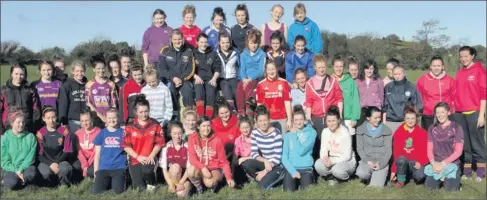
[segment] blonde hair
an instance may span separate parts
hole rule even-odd
[[[85,72],[86,70],[86,66],[84,61],[80,60],[76,60],[72,62],[71,65],[71,70],[72,70],[77,66],[78,66],[82,67]]]
[[[183,9],[182,16],[184,18],[186,14],[190,14],[189,13],[193,14],[194,17],[196,17],[196,9],[194,5],[188,4],[189,5],[185,5]]]
[[[144,71],[147,72],[151,70],[156,70],[156,68],[155,64],[151,63],[145,66],[144,67]]]
[[[322,63],[326,64],[326,59],[324,55],[322,54],[317,54],[313,56],[313,64],[316,68],[318,62],[322,62]]]
[[[146,69],[144,71],[144,77],[150,76],[154,76],[155,75],[157,79],[158,75],[158,74],[157,70],[149,65],[148,65]],[[154,66],[153,63],[152,66]]]
[[[296,16],[299,12],[300,11],[304,11],[306,14],[306,9],[303,3],[299,3],[294,7],[294,11],[293,16]]]
[[[272,6],[271,11],[271,13],[274,9],[279,7],[280,9],[281,7],[282,12],[282,16],[284,16],[284,7],[280,4],[276,4]]]

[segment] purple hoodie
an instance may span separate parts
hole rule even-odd
[[[46,106],[47,105],[53,106],[55,109],[57,105],[57,99],[60,87],[61,87],[62,82],[58,80],[54,80],[48,83],[45,83],[40,80],[39,80],[32,83],[32,88],[36,88],[35,89],[39,97],[41,105],[42,108]]]
[[[377,80],[371,79],[368,85],[366,81],[366,80],[355,79],[356,82],[359,93],[360,101],[360,105],[361,107],[370,106],[375,106],[381,109],[383,105],[384,97],[384,84],[382,79],[380,78],[375,79]]]
[[[161,49],[169,44],[169,38],[171,33],[173,29],[170,27],[165,23],[161,27],[157,27],[153,24],[146,30],[143,36],[143,41],[141,49],[143,53],[148,53],[148,59],[149,63],[157,63],[158,61]]]

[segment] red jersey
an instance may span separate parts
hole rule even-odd
[[[198,35],[201,31],[201,30],[198,26],[194,25],[194,26],[188,28],[184,24],[179,28],[183,34],[184,38],[184,39],[187,43],[192,45],[195,49],[197,47],[197,43],[196,39]]]
[[[341,89],[337,79],[331,76],[327,75],[326,76],[323,81],[320,80],[315,76],[308,80],[306,85],[305,92],[305,97],[304,106],[311,109],[311,115],[314,117],[324,117],[327,110],[329,106],[333,105],[337,106],[339,102],[343,102],[343,98]]]
[[[118,115],[123,114],[123,119],[124,123],[127,122],[128,118],[135,118],[135,115],[133,111],[135,107],[135,96],[141,93],[141,89],[146,85],[144,84],[140,85],[137,83],[132,79],[128,79],[127,83],[120,89],[120,100],[123,107],[123,113],[118,113],[120,114]]]
[[[407,129],[406,131],[407,126],[403,123],[399,127],[394,134],[393,141],[393,162],[391,172],[396,172],[396,165],[395,161],[401,156],[403,156],[408,160],[419,162],[422,167],[423,167],[429,163],[429,160],[427,156],[427,145],[428,135],[427,131],[423,129],[417,125],[411,133]]]
[[[286,119],[287,115],[285,107],[285,101],[291,101],[290,92],[290,88],[289,84],[285,79],[279,78],[272,80],[266,78],[258,83],[256,87],[256,97],[257,103],[262,104],[269,108],[270,114],[270,118],[273,120],[277,120]]]
[[[238,121],[237,116],[233,115],[231,115],[229,120],[226,126],[223,125],[222,120],[218,117],[214,118],[212,121],[211,126],[214,133],[217,137],[219,137],[223,144],[231,143],[235,143],[236,138],[238,138],[241,134],[241,133],[238,127]]]
[[[165,145],[165,141],[162,129],[159,123],[155,120],[149,119],[145,125],[140,125],[136,117],[133,122],[129,123],[125,128],[123,137],[122,148],[131,147],[139,156],[143,156],[148,157],[151,153],[155,146],[164,147]],[[135,165],[139,164],[138,160],[132,157],[131,156],[129,161],[131,165]]]
[[[486,69],[483,67],[481,62],[476,62],[469,68],[462,67],[457,73],[455,82],[457,90],[454,97],[455,108],[457,112],[479,111],[480,107],[480,101],[487,99]]]
[[[437,78],[433,76],[429,72],[423,75],[418,79],[417,84],[417,88],[421,96],[423,104],[423,115],[434,116],[434,108],[438,102],[442,101],[448,103],[453,109],[454,105],[453,101],[455,92],[455,81],[450,75],[446,74]]]

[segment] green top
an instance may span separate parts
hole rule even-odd
[[[342,92],[343,100],[343,119],[345,120],[349,120],[356,121],[360,119],[361,110],[360,103],[359,94],[357,86],[355,82],[351,77],[350,73],[345,73],[341,79],[339,80],[339,84],[341,88]]]
[[[16,137],[10,128],[1,138],[1,166],[3,170],[11,172],[22,172],[33,164],[36,152],[37,140],[34,134],[25,131],[21,133]]]

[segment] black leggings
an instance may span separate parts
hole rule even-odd
[[[194,87],[195,94],[197,102],[198,101],[204,101],[206,106],[213,106],[215,102],[216,96],[216,86],[212,86],[209,82],[210,81],[202,81],[205,83],[201,84],[195,84]]]
[[[283,180],[284,176],[284,168],[280,165],[276,166],[274,166],[272,170],[265,175],[258,183],[261,189],[268,190],[275,186],[281,181]],[[242,166],[245,171],[251,176],[255,178],[256,177],[256,173],[265,169],[265,166],[263,162],[258,161],[254,159],[250,159],[242,163]]]
[[[146,165],[139,164],[132,166],[131,164],[129,167],[129,172],[131,177],[132,187],[135,188],[145,190],[148,183],[149,184],[153,185],[155,182],[155,175],[154,173],[155,165]]]
[[[125,188],[125,181],[126,169],[117,169],[115,170],[98,170],[96,173],[95,181],[93,191],[94,194],[98,194],[103,192],[106,191],[109,186],[111,186],[112,190],[117,194],[124,192]]]
[[[283,181],[283,185],[284,191],[294,191],[298,189],[298,184],[300,185],[303,190],[305,188],[314,183],[314,173],[312,168],[308,169],[297,169],[297,170],[301,177],[300,179],[294,179],[292,175],[286,170],[285,172],[285,176]]]

